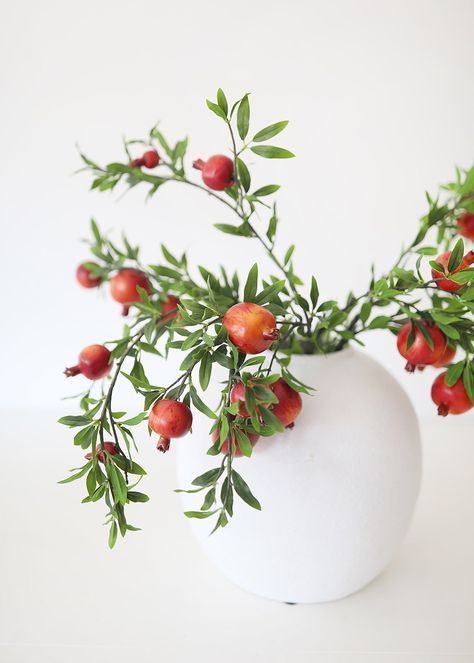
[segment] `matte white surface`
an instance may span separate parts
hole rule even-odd
[[[0,21],[0,141],[1,223],[0,271],[9,282],[8,314],[16,321],[1,330],[11,350],[3,357],[2,370],[10,376],[1,401],[12,405],[22,402],[25,374],[38,408],[50,408],[65,392],[61,371],[85,345],[116,338],[122,323],[115,303],[74,284],[74,268],[87,254],[79,239],[88,235],[88,220],[92,215],[118,239],[122,230],[143,247],[144,260],[157,261],[161,241],[177,252],[189,250],[189,263],[215,267],[221,261],[244,272],[258,259],[263,275],[274,270],[256,243],[218,233],[211,224],[231,222],[232,213],[198,193],[171,185],[145,206],[145,190],[137,188],[116,204],[118,196],[89,193],[90,180],[86,175],[70,176],[80,165],[74,142],[100,161],[121,159],[121,137],[141,138],[158,119],[169,139],[190,136],[188,164],[195,158],[226,150],[230,146],[223,123],[206,109],[205,102],[221,85],[232,98],[251,91],[251,130],[281,119],[291,120],[287,130],[271,142],[292,149],[298,157],[290,162],[249,157],[255,188],[273,182],[282,184],[277,200],[282,221],[277,250],[281,256],[294,241],[296,271],[307,283],[312,273],[317,275],[323,300],[346,296],[349,289],[365,292],[373,260],[379,273],[394,263],[401,245],[414,237],[419,217],[426,212],[425,190],[435,193],[438,185],[453,176],[455,164],[466,167],[472,164],[474,139],[472,74],[474,61],[474,3],[470,0],[337,0],[240,0],[235,8],[216,0],[17,0],[3,3]],[[377,330],[365,336],[369,351],[397,375],[401,363],[391,335]],[[419,414],[431,414],[428,373],[405,382]],[[30,371],[35,360],[42,370]],[[27,352],[33,335],[36,347]]]
[[[303,409],[292,430],[258,441],[251,458],[235,458],[234,467],[243,477],[262,504],[262,512],[248,508],[235,494],[234,503],[235,524],[211,537],[207,536],[212,526],[197,520],[190,521],[196,536],[216,567],[242,588],[261,596],[287,602],[312,603],[338,599],[358,590],[376,577],[392,559],[404,536],[412,515],[419,489],[421,473],[421,453],[418,424],[411,402],[396,380],[376,361],[365,353],[350,348],[330,356],[301,356],[292,358],[292,371],[304,384],[319,385],[314,396],[303,395]],[[205,456],[210,445],[209,422],[197,416],[191,445],[177,445],[179,485],[189,486],[195,477],[219,465],[220,458]],[[197,495],[181,494],[186,511],[199,509],[205,493]],[[216,389],[206,391],[207,403],[219,403],[220,392]]]
[[[107,550],[102,506],[80,505],[83,492],[79,485],[59,486],[54,481],[65,476],[64,468],[77,465],[80,452],[72,447],[67,431],[54,425],[55,413],[30,418],[23,414],[3,416],[0,572],[0,662],[5,663],[120,663],[134,659],[143,663],[195,661],[237,663],[243,660],[312,663],[471,663],[474,659],[474,566],[474,446],[472,442],[472,417],[422,422],[424,449],[424,479],[413,523],[397,557],[387,571],[362,591],[341,601],[328,604],[289,606],[251,596],[223,578],[204,557],[180,511],[172,452],[165,456],[157,454],[145,432],[140,440],[142,463],[150,469],[143,488],[152,495],[152,501],[133,510],[132,522],[144,528],[112,551]]]

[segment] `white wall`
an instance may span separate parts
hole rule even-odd
[[[142,242],[146,258],[155,259],[161,240],[177,251],[188,250],[191,262],[247,269],[261,255],[257,245],[221,235],[211,228],[212,222],[228,220],[227,214],[198,193],[170,186],[145,207],[143,191],[134,191],[117,204],[116,197],[89,193],[86,176],[70,177],[79,164],[74,142],[101,161],[120,157],[120,136],[142,136],[158,118],[169,136],[190,135],[190,158],[220,152],[228,147],[223,125],[205,108],[204,99],[222,85],[231,97],[251,90],[253,128],[287,117],[292,124],[277,142],[295,150],[298,158],[288,163],[258,160],[256,183],[280,182],[284,186],[279,197],[282,218],[280,248],[297,241],[296,262],[304,278],[316,272],[324,297],[341,296],[350,288],[365,288],[372,259],[380,270],[391,264],[402,242],[413,236],[417,220],[425,209],[424,191],[451,177],[454,164],[468,166],[472,162],[474,138],[472,73],[474,61],[474,4],[468,0],[377,2],[272,1],[227,3],[204,0],[190,2],[18,0],[2,4],[0,23],[0,104],[1,262],[3,291],[2,340],[2,404],[31,408],[56,408],[61,395],[81,390],[77,382],[65,384],[61,371],[84,345],[116,337],[121,324],[116,305],[75,285],[74,267],[86,254],[77,240],[88,232],[88,218],[92,215],[118,235],[124,229],[133,241]],[[405,376],[391,336],[374,332],[366,346],[403,381],[421,414],[433,412],[427,388],[433,375]]]

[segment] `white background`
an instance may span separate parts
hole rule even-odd
[[[83,382],[65,382],[61,372],[85,345],[117,337],[122,325],[117,305],[94,291],[81,290],[74,281],[75,266],[87,256],[78,240],[88,234],[88,219],[92,215],[117,238],[125,231],[133,242],[142,244],[144,259],[159,261],[160,241],[177,252],[188,250],[190,262],[246,270],[258,259],[263,273],[271,268],[256,243],[218,234],[211,223],[231,221],[227,212],[199,193],[166,186],[147,206],[139,188],[117,202],[118,196],[89,193],[88,175],[71,176],[80,165],[74,143],[101,162],[121,159],[121,136],[142,137],[158,119],[169,138],[190,137],[189,160],[227,150],[225,126],[207,110],[204,101],[221,85],[232,99],[251,91],[253,130],[283,118],[291,120],[287,131],[272,142],[292,149],[298,157],[290,161],[265,161],[255,157],[255,186],[276,182],[283,185],[278,197],[282,220],[278,251],[296,242],[295,263],[302,278],[317,274],[323,298],[343,297],[349,289],[364,291],[372,260],[380,272],[392,264],[402,244],[412,238],[426,206],[424,191],[436,192],[438,184],[452,177],[455,165],[472,165],[474,130],[473,118],[474,6],[470,0],[320,2],[275,0],[227,2],[100,1],[4,0],[0,5],[0,137],[2,317],[2,361],[1,404],[7,410],[9,459],[22,457],[30,477],[39,447],[56,459],[58,439],[67,444],[65,433],[58,433],[50,423],[66,406],[59,397],[81,390]],[[32,520],[27,504],[7,510],[15,535],[7,560],[16,573],[28,563],[27,549],[42,542],[44,560],[59,547],[53,541],[51,518],[41,530],[39,511]],[[367,350],[382,361],[405,386],[422,418],[433,415],[429,386],[434,374],[405,375],[391,335],[376,331],[366,337]],[[420,644],[422,650],[470,649],[469,626],[459,617],[451,638],[443,638],[450,611],[433,614],[425,625],[440,629],[440,639]],[[78,493],[55,491],[45,496],[43,483],[36,481],[38,506],[68,499],[68,508],[77,501]],[[391,639],[359,641],[348,636],[340,648],[397,650]],[[38,634],[22,635],[14,608],[6,639],[37,642]],[[431,546],[439,545],[444,524],[432,516],[432,529],[421,528]],[[100,529],[90,542],[104,574],[106,560]],[[456,589],[446,580],[439,592],[454,592],[453,602],[463,616],[460,577]],[[34,576],[31,581],[33,602],[41,613],[42,592],[49,592]],[[47,481],[52,481],[71,460],[66,449]],[[69,531],[71,522],[53,508],[55,527]],[[61,601],[73,600],[53,593],[56,608],[49,613],[51,621],[59,617]],[[456,434],[456,424],[449,420],[439,422],[447,436]],[[81,593],[85,622],[97,619]],[[411,634],[397,649],[414,649],[417,639]],[[348,616],[337,613],[332,649],[336,649],[339,620]],[[404,602],[413,598],[405,577],[407,593],[399,599],[401,616]],[[74,544],[92,554],[85,544],[89,529]],[[457,495],[455,469],[448,473],[455,499]],[[367,610],[367,627],[379,608],[379,604]],[[256,619],[273,619],[259,606]],[[29,493],[12,480],[19,497]],[[425,550],[414,561],[423,570]],[[5,660],[30,661],[25,653]],[[97,528],[97,513],[86,525]],[[40,572],[52,577],[47,563]],[[472,413],[462,421],[472,427]],[[178,577],[169,592],[182,585]],[[84,518],[82,506],[73,517]],[[463,568],[456,556],[452,565]],[[443,571],[433,565],[433,576]],[[42,426],[24,424],[42,420]],[[62,542],[61,554],[70,554]],[[67,634],[66,642],[79,642]]]

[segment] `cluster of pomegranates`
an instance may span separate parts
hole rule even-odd
[[[221,191],[233,185],[233,181],[234,163],[230,158],[224,155],[219,154],[211,156],[206,162],[199,158],[193,162],[193,167],[201,172],[203,181],[209,188],[217,191]],[[141,157],[131,160],[130,165],[133,168],[139,168],[143,167],[152,169],[158,166],[160,162],[160,157],[157,151],[153,149],[145,152]]]
[[[267,349],[278,337],[275,317],[266,309],[256,304],[243,302],[233,306],[224,314],[223,323],[228,332],[229,338],[239,351],[246,354],[257,354]],[[169,449],[171,439],[180,438],[187,434],[191,428],[193,419],[190,408],[183,402],[165,399],[156,402],[150,411],[149,420],[149,427],[160,436],[157,445],[158,450],[165,452]],[[278,402],[264,407],[271,407],[273,413],[286,428],[293,425],[302,408],[301,396],[281,378],[268,387],[275,395]],[[244,418],[251,416],[245,406],[245,385],[238,381],[230,391],[230,403],[239,402],[239,415]],[[259,440],[258,434],[254,431],[247,434],[252,446]],[[221,452],[225,454],[229,451],[230,439],[229,435],[222,444]],[[236,439],[235,442],[235,456],[243,456]],[[219,430],[215,429],[212,436],[214,443],[219,435]]]
[[[266,350],[279,336],[275,317],[270,311],[255,303],[241,302],[228,309],[223,318],[223,324],[227,330],[229,339],[242,354],[257,354]],[[171,439],[183,437],[191,430],[193,419],[192,412],[187,404],[178,400],[162,399],[156,402],[151,409],[148,420],[150,428],[160,436],[157,445],[158,450],[165,452],[169,449]],[[275,396],[275,402],[267,403],[259,402],[258,407],[269,407],[284,427],[292,427],[302,408],[301,395],[281,378],[267,387]],[[79,356],[78,364],[65,370],[66,376],[74,376],[80,373],[89,379],[96,380],[106,376],[112,368],[110,351],[104,345],[91,345],[83,349]],[[125,306],[129,306],[137,293],[135,288],[138,284],[149,292],[149,283],[147,277],[136,270],[124,269],[111,279],[111,291],[114,298]],[[239,381],[232,388],[230,395],[230,403],[240,402],[238,414],[245,419],[250,416],[245,405],[245,385]],[[177,316],[177,307],[181,301],[175,295],[168,295],[161,309],[161,321],[165,322]],[[116,454],[114,442],[106,442],[105,450],[112,455]],[[249,437],[252,446],[256,443],[259,437],[256,432],[250,432]],[[228,453],[230,440],[226,438],[220,451]],[[103,451],[98,447],[97,454],[99,461],[103,462]],[[235,456],[243,454],[235,441]],[[84,279],[84,266],[80,266],[81,270],[80,274]],[[219,433],[214,431],[214,442]]]
[[[413,373],[416,369],[423,370],[425,366],[432,366],[436,368],[443,368],[452,362],[456,352],[455,348],[449,344],[445,335],[436,325],[425,320],[418,320],[415,324],[408,322],[401,327],[397,339],[397,346],[400,353],[407,361],[406,370]],[[438,414],[442,416],[449,414],[461,414],[471,409],[474,405],[465,388],[462,376],[451,386],[446,383],[447,370],[436,377],[432,386],[431,393],[432,400],[438,407]],[[452,280],[449,276],[465,269],[474,263],[474,251],[470,250],[461,260],[459,266],[448,275],[432,268],[432,277],[436,285],[440,290],[448,292],[456,292],[465,286]],[[470,239],[474,239],[474,214],[466,213],[457,219],[458,233]],[[442,265],[447,273],[452,251],[448,251],[437,257],[436,262]],[[425,335],[430,336],[431,344],[426,340]]]
[[[406,370],[412,372],[416,370],[423,370],[427,366],[432,366],[436,368],[442,368],[450,364],[455,355],[456,350],[448,344],[445,335],[436,325],[429,323],[425,320],[418,320],[415,325],[408,321],[401,327],[397,339],[397,346],[400,353],[407,361]],[[446,383],[447,370],[436,377],[432,386],[431,393],[432,400],[438,407],[438,414],[442,416],[449,414],[461,414],[466,412],[474,406],[465,389],[462,376],[457,380],[454,385],[450,386]],[[428,343],[420,327],[422,327],[431,339],[433,348]],[[411,333],[415,340],[408,347],[408,339]]]

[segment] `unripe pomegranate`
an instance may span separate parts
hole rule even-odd
[[[179,401],[163,399],[156,402],[151,409],[149,416],[149,425],[152,430],[160,435],[157,445],[158,450],[165,452],[169,449],[171,439],[182,437],[188,433],[192,426],[193,418],[191,410],[185,403]]]
[[[163,302],[161,310],[161,315],[160,322],[163,323],[175,318],[178,314],[177,308],[180,303],[180,299],[176,296],[168,294],[167,299]]]
[[[109,454],[113,456],[118,453],[116,446],[114,442],[106,441],[108,442],[104,442],[105,451]],[[100,444],[96,446],[96,454],[98,461],[104,463],[104,454]],[[92,453],[90,452],[85,455],[86,459],[90,460],[92,457]]]
[[[458,233],[462,236],[474,241],[474,213],[466,212],[457,219]]]
[[[397,342],[397,347],[399,352],[407,361],[405,368],[408,372],[413,372],[418,367],[422,367],[426,365],[431,365],[440,359],[444,352],[446,347],[446,338],[437,326],[428,324],[426,320],[420,320],[419,324],[423,325],[429,334],[433,342],[434,347],[431,349],[417,325],[414,325],[415,340],[409,348],[407,348],[408,337],[412,327],[412,323],[408,322],[403,325],[398,333]]]
[[[123,304],[122,315],[128,315],[130,305],[136,302],[140,301],[140,296],[137,290],[137,286],[143,288],[149,295],[151,291],[150,283],[146,275],[141,271],[131,268],[126,268],[119,271],[110,281],[110,290],[112,298],[118,302]]]
[[[233,185],[233,175],[234,165],[232,160],[228,157],[224,155],[214,155],[204,162],[201,158],[193,162],[193,167],[201,171],[204,183],[211,189],[220,191]]]
[[[474,404],[470,399],[465,389],[462,377],[451,387],[446,384],[445,379],[447,371],[437,376],[432,386],[431,393],[432,400],[438,407],[438,414],[442,416],[447,416],[447,414],[461,414],[466,412],[472,408]]]
[[[80,285],[86,288],[93,288],[98,286],[102,282],[102,278],[100,277],[93,278],[91,275],[91,270],[87,268],[84,264],[80,264],[77,268],[76,273],[76,278]],[[98,266],[94,263],[89,263],[95,266]]]
[[[436,286],[440,289],[449,292],[456,292],[465,286],[465,285],[457,283],[437,270],[432,269],[432,278],[435,279]],[[474,261],[474,251],[470,251],[464,256],[459,266],[451,273],[455,273],[467,269]],[[451,254],[450,250],[440,255],[435,260],[441,264],[447,269]]]
[[[250,433],[246,432],[246,434],[253,448],[258,441],[260,436],[255,433]],[[222,454],[227,454],[229,450],[229,444],[230,440],[228,435],[222,444],[221,451]],[[234,441],[235,448],[234,457],[240,457],[244,456],[239,446],[237,438],[235,436]],[[219,436],[219,430],[215,429],[212,434],[211,438],[213,442],[216,442]]]
[[[269,348],[273,342],[279,338],[279,332],[276,326],[276,319],[272,313],[258,304],[245,302],[236,304],[228,309],[223,319],[223,323],[228,332],[229,338],[240,352],[248,354],[257,354],[262,352]]]
[[[447,345],[443,353],[439,359],[432,366],[436,368],[441,368],[451,363],[455,356],[456,352],[456,348]]]
[[[90,380],[97,380],[104,377],[110,372],[112,365],[110,361],[111,353],[104,345],[94,344],[84,348],[79,355],[78,364],[65,370],[64,374],[68,377],[74,376],[80,373]]]
[[[279,419],[283,426],[288,427],[293,427],[295,421],[302,409],[302,399],[300,394],[286,383],[281,377],[269,387],[278,398],[278,403],[271,406],[272,413]]]
[[[144,166],[147,168],[152,169],[159,165],[160,159],[159,155],[156,150],[148,150],[139,158],[133,159],[130,163],[130,167],[135,168],[140,168]]]

